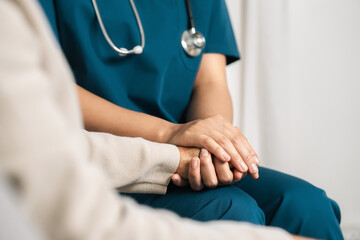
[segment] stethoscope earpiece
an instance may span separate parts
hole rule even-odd
[[[135,46],[132,50],[129,50],[125,48],[118,48],[112,41],[110,37],[107,32],[101,17],[101,15],[98,8],[96,0],[92,0],[92,2],[96,16],[102,32],[106,40],[112,49],[120,55],[118,56],[126,56],[130,54],[140,54],[142,53],[145,46],[145,36],[141,20],[140,18],[134,2],[132,1],[134,0],[129,0],[131,6],[137,22],[141,38],[141,46],[139,45]]]
[[[144,51],[143,50],[142,46],[138,45],[136,46],[131,50],[129,50],[125,48],[121,48],[117,50],[117,51],[120,57],[121,56],[126,56],[130,54],[140,54]]]
[[[191,9],[190,0],[185,0],[187,10],[189,29],[185,30],[182,35],[181,44],[184,50],[188,55],[192,57],[196,57],[200,55],[201,51],[205,45],[205,39],[203,35],[195,30],[195,27]],[[121,56],[126,56],[130,54],[141,54],[145,46],[145,35],[143,30],[142,23],[133,0],[129,0],[130,3],[137,22],[141,38],[141,45],[137,45],[131,50],[124,48],[118,48],[112,41],[107,32],[102,20],[101,15],[98,8],[96,0],[92,0],[93,7],[102,32],[106,40],[110,46],[116,52]]]
[[[139,46],[135,46],[133,49],[134,53],[137,54],[141,54],[143,51],[143,47],[138,45]]]

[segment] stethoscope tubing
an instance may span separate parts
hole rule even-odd
[[[188,23],[188,29],[195,29],[195,25],[192,12],[192,8],[191,5],[190,0],[187,0],[185,1],[187,13]]]
[[[109,36],[102,20],[101,14],[100,14],[96,0],[92,0],[92,2],[94,9],[96,15],[102,32],[105,38],[108,43],[113,49],[115,51],[121,56],[125,56],[129,54],[138,54],[140,48],[138,47],[141,47],[141,53],[145,46],[145,36],[141,20],[138,13],[137,9],[133,1],[134,0],[129,0],[130,3],[137,22],[141,38],[141,45],[139,46],[135,46],[133,49],[129,50],[125,48],[118,48],[113,42]]]
[[[201,33],[196,31],[192,11],[190,0],[185,0],[187,14],[188,24],[188,29],[184,31],[182,35],[181,44],[185,52],[191,57],[195,57],[199,56],[201,52],[205,45],[205,38]],[[129,0],[131,6],[136,19],[141,38],[141,45],[138,45],[129,50],[125,48],[118,48],[113,42],[108,34],[105,26],[102,19],[96,0],[92,0],[93,7],[102,32],[107,42],[113,50],[121,56],[126,56],[130,54],[141,54],[145,46],[145,35],[140,17],[138,13],[137,9],[133,0]]]

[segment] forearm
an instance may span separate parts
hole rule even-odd
[[[226,80],[226,60],[224,55],[207,53],[203,55],[194,85],[191,100],[187,112],[187,121],[209,117],[215,115],[221,115],[232,124],[233,118],[233,114],[232,103]]]
[[[80,103],[85,127],[87,131],[105,132],[120,136],[137,137],[141,137],[148,140],[163,143],[167,141],[171,132],[175,125],[163,119],[146,114],[129,110],[114,104],[104,99],[99,97],[79,86],[77,86]]]
[[[200,119],[219,114],[223,116],[227,120],[232,124],[233,118],[233,110],[232,103],[229,91],[226,83],[220,82],[212,82],[198,88],[194,89],[191,101],[188,108],[187,115],[187,121],[195,120],[196,119]]]

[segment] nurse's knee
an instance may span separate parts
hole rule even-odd
[[[316,187],[310,184],[306,183],[297,186],[293,186],[284,193],[283,198],[283,204],[285,204],[286,210],[290,214],[295,217],[300,218],[309,218],[316,219],[327,218],[331,216],[335,216],[340,222],[340,210],[338,206],[335,202],[328,198],[326,194],[323,190]]]
[[[229,200],[231,205],[229,211],[229,215],[233,215],[235,219],[236,220],[249,222],[260,225],[265,225],[265,215],[263,211],[262,211],[255,200],[249,196],[250,197],[243,198],[245,197],[234,197],[228,200],[228,202]]]

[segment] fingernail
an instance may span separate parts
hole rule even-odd
[[[198,162],[199,161],[192,161],[191,165],[192,167],[193,168],[197,168]]]
[[[202,148],[201,150],[201,154],[199,155],[204,156],[208,156],[208,151],[206,149]]]
[[[260,162],[260,161],[258,157],[256,156],[254,156],[255,163],[256,162],[259,166]]]
[[[255,163],[252,163],[250,169],[251,167],[251,172],[254,173],[258,172],[258,169]]]
[[[240,163],[242,170],[246,172],[248,169],[248,168],[244,162],[242,162]]]
[[[222,155],[223,157],[226,161],[230,161],[231,158],[230,155],[229,155],[225,152],[224,151]]]

